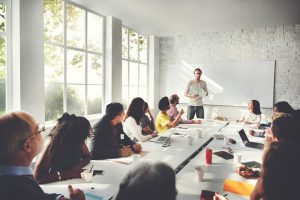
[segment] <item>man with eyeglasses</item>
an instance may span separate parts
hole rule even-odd
[[[106,105],[106,111],[105,116],[96,123],[93,128],[93,134],[91,140],[91,149],[90,153],[93,160],[98,160],[111,158],[124,157],[130,156],[131,154],[141,152],[142,146],[138,143],[133,142],[126,134],[123,130],[122,123],[124,119],[124,109],[122,104],[115,102]]]
[[[0,117],[0,189],[1,187],[0,194],[1,199],[17,200],[22,199],[39,200],[43,199],[56,200],[67,200],[63,195],[52,193],[54,194],[48,194],[44,192],[32,176],[33,172],[30,166],[34,158],[43,148],[43,138],[40,133],[45,130],[44,128],[39,126],[31,115],[25,112],[15,112],[6,114]],[[75,199],[81,200],[85,199],[83,192],[78,189],[73,189],[71,185],[68,188],[70,195],[70,199],[74,200]]]

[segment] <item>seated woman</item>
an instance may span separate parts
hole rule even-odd
[[[34,177],[38,183],[44,183],[56,181],[73,178],[81,178],[80,173],[82,172],[82,168],[90,162],[90,158],[89,151],[86,144],[85,145],[85,140],[90,136],[91,128],[89,121],[83,117],[72,115],[67,114],[69,113],[64,113],[61,118],[58,119],[56,124],[51,131],[49,135],[50,136],[50,140],[44,151],[41,155],[38,161],[34,170]]]
[[[262,199],[265,200],[269,199],[272,200],[295,199],[299,199],[299,192],[300,168],[300,164],[299,155],[300,149],[299,145],[292,144],[285,141],[275,142],[271,144],[270,148],[266,151],[263,159],[262,172],[261,176],[258,180],[254,189],[250,197],[250,200]]]
[[[241,120],[238,120],[238,122],[242,122],[250,126],[251,127],[255,128],[259,128],[260,123],[261,119],[261,115],[260,104],[257,100],[251,100],[248,105],[248,111],[246,112]]]
[[[143,117],[144,113],[144,101],[141,97],[137,97],[132,100],[132,101],[129,106],[126,114],[125,119],[123,126],[124,131],[128,136],[130,138],[135,142],[140,141],[140,142],[144,142],[156,136],[156,134],[154,131],[152,134],[148,135],[143,135],[142,132],[142,128],[140,125],[141,118]]]
[[[297,111],[293,109],[291,105],[287,102],[285,101],[281,101],[276,103],[273,105],[273,111],[272,120],[274,119],[274,115],[276,115],[278,113],[285,113],[295,117],[296,119],[296,113]],[[258,131],[250,130],[249,133],[250,135],[258,137],[265,137],[266,132],[268,132],[268,130],[264,131]],[[272,123],[267,124],[270,126],[271,124]]]
[[[142,163],[130,171],[120,184],[119,191],[117,195],[115,200],[175,200],[177,193],[176,186],[175,181],[176,183],[175,173],[173,169],[169,166],[167,164],[161,163],[152,164],[148,163]]]
[[[140,121],[143,131],[142,130],[144,136],[145,135],[151,135],[155,133],[156,134],[157,134],[155,130],[154,118],[153,117],[151,113],[150,112],[149,107],[147,102],[144,102],[144,114]]]

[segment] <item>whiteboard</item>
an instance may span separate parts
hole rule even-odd
[[[203,99],[204,104],[215,105],[242,106],[247,106],[249,101],[252,99],[257,99],[260,103],[261,107],[268,108],[273,108],[274,87],[274,83],[275,61],[253,61],[243,62],[221,63],[214,63],[192,64],[182,61],[182,63],[174,65],[168,65],[167,70],[167,95],[175,94],[179,95],[181,103],[187,103],[189,99],[184,96],[184,92],[188,81],[194,79],[193,70],[198,67],[201,68],[203,72],[201,77],[207,84],[209,95]]]

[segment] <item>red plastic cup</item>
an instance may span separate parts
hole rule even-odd
[[[206,164],[212,164],[212,149],[208,148],[206,150]]]

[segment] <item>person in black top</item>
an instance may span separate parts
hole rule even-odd
[[[56,193],[50,194],[45,193],[32,176],[33,172],[30,166],[33,159],[43,148],[43,139],[41,132],[46,129],[40,127],[30,114],[23,112],[14,112],[12,113],[6,114],[0,117],[0,191],[0,198],[7,200],[18,200],[22,199],[39,200],[67,200],[63,195],[55,194]],[[73,190],[72,186],[69,186],[70,199],[75,200],[85,200],[84,193],[78,189]]]
[[[122,122],[124,118],[125,113],[122,104],[118,103],[111,103],[106,106],[106,111],[105,116],[96,123],[93,128],[93,134],[91,140],[91,149],[90,153],[93,160],[98,160],[111,158],[124,157],[129,156],[133,153],[139,153],[143,147],[139,144],[134,142],[127,136],[123,130]]]
[[[88,137],[89,137],[92,130],[91,126],[89,122],[86,118],[81,116],[77,116],[73,114],[64,113],[57,121],[57,123],[52,129],[49,134],[50,138],[49,144],[45,147],[45,151],[40,155],[38,160],[35,166],[34,172],[34,176],[38,183],[44,183],[68,179],[81,177],[82,168],[90,162],[90,154],[87,146],[85,142]]]

